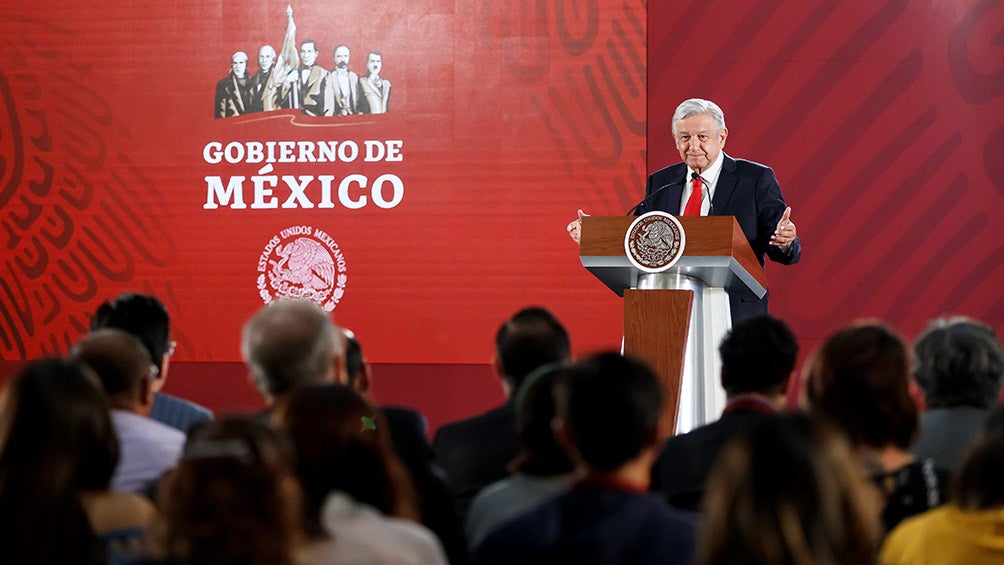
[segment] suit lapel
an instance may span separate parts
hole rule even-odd
[[[712,202],[716,215],[723,215],[735,191],[738,182],[737,167],[735,160],[725,154],[721,172],[715,188],[715,193]]]

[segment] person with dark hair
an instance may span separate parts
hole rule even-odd
[[[695,526],[692,515],[670,509],[660,498],[647,493],[663,399],[661,387],[653,370],[642,362],[613,353],[602,353],[573,365],[555,384],[556,409],[555,432],[574,462],[579,479],[567,492],[504,524],[489,534],[473,553],[471,563],[556,563],[601,564],[614,563],[663,564],[690,563],[694,547]]]
[[[88,367],[97,375],[111,407],[111,416],[121,448],[121,456],[111,481],[112,489],[123,491],[141,491],[157,480],[168,469],[173,467],[180,458],[186,435],[176,429],[157,422],[149,418],[153,400],[152,382],[155,369],[144,347],[138,339],[122,330],[107,328],[89,332],[72,349],[71,356]]]
[[[804,389],[806,403],[810,411],[829,419],[846,433],[852,445],[865,462],[874,469],[873,479],[887,496],[883,519],[887,532],[905,518],[942,504],[947,495],[948,474],[929,459],[918,460],[909,450],[916,437],[918,426],[918,410],[910,393],[907,350],[902,340],[884,325],[873,322],[861,322],[836,332],[828,338],[816,353],[808,369]]]
[[[167,379],[171,360],[176,344],[171,339],[169,315],[163,303],[156,296],[127,292],[111,300],[102,302],[90,320],[90,329],[115,328],[131,334],[141,341],[157,369],[157,377],[151,382],[154,393],[154,402],[149,417],[186,433],[193,426],[203,424],[213,419],[214,415],[210,410],[193,402],[162,392]]]
[[[482,414],[440,427],[433,440],[436,463],[445,473],[461,519],[465,519],[471,499],[485,486],[508,476],[508,464],[520,451],[514,428],[515,397],[528,374],[546,364],[566,362],[570,357],[570,339],[566,330],[553,314],[541,307],[533,306],[522,309],[501,325],[496,335],[495,369],[501,380],[506,403]]]
[[[113,492],[108,488],[119,458],[119,446],[109,414],[109,406],[94,375],[79,364],[59,359],[49,359],[29,363],[8,382],[0,399],[0,543],[5,563],[98,563],[109,557],[137,557],[143,551],[139,541],[154,515],[154,507],[146,498],[132,492]]]
[[[1004,434],[987,437],[975,445],[967,455],[954,479],[952,495],[949,503],[904,521],[888,535],[880,553],[879,562],[883,565],[939,565],[948,563],[975,564],[1004,563],[1004,447]]]
[[[317,43],[311,39],[305,39],[300,43],[299,60],[301,65],[287,75],[281,94],[280,105],[289,100],[294,104],[290,107],[299,108],[305,114],[312,116],[321,116],[324,112],[324,94],[328,71],[317,63],[318,51]]]
[[[418,508],[414,492],[406,471],[394,453],[385,417],[354,390],[343,385],[332,384],[320,386],[301,387],[292,394],[283,421],[292,438],[296,452],[296,469],[305,493],[304,518],[310,542],[306,552],[308,563],[402,563],[427,564],[446,563],[446,556],[436,537],[418,522]]]
[[[194,430],[177,467],[166,474],[158,487],[157,500],[161,515],[153,531],[153,554],[167,563],[204,564],[253,564],[286,565],[300,564],[299,553],[302,549],[301,494],[293,468],[292,449],[286,437],[272,427],[249,418],[228,417]]]
[[[558,444],[551,427],[555,414],[553,383],[566,368],[559,366],[544,366],[529,377],[517,399],[516,432],[521,448],[520,453],[509,466],[513,474],[482,489],[472,501],[465,525],[469,547],[474,548],[491,531],[504,522],[529,510],[540,503],[566,490],[572,478],[573,464],[564,449]]]
[[[382,54],[378,51],[369,51],[367,55],[366,67],[368,72],[358,79],[358,90],[360,94],[358,98],[358,110],[360,114],[382,114],[388,112],[391,85],[390,81],[380,75],[382,68]]]
[[[770,415],[736,434],[726,445],[712,468],[703,509],[696,563],[702,565],[741,563],[778,564],[871,564],[881,535],[880,513],[881,498],[852,452],[848,443],[835,427],[803,414]]]
[[[351,53],[348,45],[342,44],[335,47],[333,54],[334,66],[327,76],[324,97],[324,116],[344,116],[357,114],[359,95],[358,91],[359,85],[359,76],[348,68]]]
[[[318,305],[308,300],[282,299],[262,308],[243,326],[241,351],[250,371],[252,379],[269,408],[259,416],[264,419],[280,420],[289,397],[298,387],[335,382],[346,382],[344,333]]]
[[[924,392],[926,410],[920,414],[920,434],[911,451],[919,458],[931,458],[940,466],[951,472],[956,471],[969,448],[975,443],[985,419],[1000,397],[1002,381],[1004,377],[1004,350],[993,328],[974,320],[962,317],[934,319],[914,343],[915,361],[914,378]]]
[[[425,418],[416,410],[400,406],[380,406],[379,410],[386,419],[394,450],[410,476],[418,495],[421,522],[439,538],[451,563],[458,564],[465,562],[467,557],[467,542],[448,487],[443,477],[443,472],[433,463],[434,455],[427,438],[427,426]],[[363,352],[361,345],[353,332],[345,329],[345,361],[348,385],[367,399],[372,381],[372,372]]]
[[[667,438],[652,471],[652,490],[662,493],[672,506],[692,511],[698,510],[709,471],[723,445],[737,433],[766,418],[783,407],[787,388],[797,356],[797,340],[784,321],[768,316],[760,316],[745,320],[737,324],[718,347],[721,359],[721,383],[726,392],[727,403],[720,419],[682,435]]]

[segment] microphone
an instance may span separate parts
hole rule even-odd
[[[710,189],[707,182],[696,172],[691,172],[691,178],[695,180],[700,180],[701,184],[702,196],[702,200],[706,196],[709,203],[709,210],[708,215],[714,215],[714,206],[711,197],[710,193]]]
[[[683,181],[673,181],[675,182],[668,183],[661,186],[649,194],[637,204],[628,210],[626,214],[628,216],[636,213],[639,208],[648,203],[648,201],[665,189],[672,186],[681,185]]]

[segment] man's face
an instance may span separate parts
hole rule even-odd
[[[719,156],[724,146],[728,133],[727,129],[719,129],[713,117],[708,113],[700,113],[678,120],[675,124],[675,140],[682,159],[688,166],[699,173],[703,173]]]
[[[382,56],[374,54],[369,54],[367,62],[367,68],[371,75],[377,75],[380,73],[382,66]]]
[[[264,46],[259,52],[258,59],[259,66],[263,71],[268,72],[274,62],[275,56],[274,51]]]
[[[317,55],[316,46],[312,43],[306,43],[301,46],[300,55],[302,64],[306,66],[313,66],[315,63]]]
[[[349,62],[350,56],[350,51],[347,47],[343,46],[339,46],[334,52],[334,56],[335,66],[342,69],[346,68]]]
[[[236,55],[232,59],[232,71],[234,75],[239,78],[243,78],[245,76],[247,65],[247,56],[243,57]]]

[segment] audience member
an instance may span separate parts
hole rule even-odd
[[[451,564],[458,565],[467,560],[467,542],[442,471],[434,465],[432,449],[427,439],[427,425],[424,417],[413,409],[397,406],[382,406],[378,408],[386,419],[394,451],[405,467],[417,492],[422,523],[435,534],[443,545]],[[345,330],[345,361],[348,384],[366,399],[372,382],[372,372],[358,340],[352,332]]]
[[[243,329],[241,349],[252,379],[269,407],[260,417],[280,422],[289,397],[298,387],[337,382],[346,383],[343,332],[318,305],[308,300],[282,299],[262,308],[246,323]]]
[[[988,326],[967,318],[945,318],[932,321],[914,343],[915,363],[914,377],[924,392],[926,410],[920,414],[920,437],[911,449],[918,458],[929,458],[950,472],[956,471],[969,448],[976,442],[985,419],[1000,397],[1002,380],[1004,376],[1004,351],[994,330]]]
[[[283,418],[296,448],[296,469],[305,493],[304,518],[311,541],[306,554],[308,563],[401,563],[428,564],[447,563],[445,553],[434,535],[418,523],[418,507],[406,471],[394,454],[385,418],[352,389],[341,384],[300,388],[292,394]]]
[[[685,434],[667,439],[653,468],[652,477],[652,490],[662,493],[670,504],[681,509],[697,511],[705,490],[704,486],[711,467],[723,445],[737,433],[768,417],[777,410],[783,408],[787,387],[797,356],[797,341],[785,322],[772,317],[762,316],[747,319],[737,324],[718,347],[722,363],[720,379],[727,396],[727,404],[720,419]]]
[[[662,499],[648,493],[651,465],[654,459],[663,394],[654,372],[642,362],[610,353],[595,356],[571,367],[558,382],[555,389],[557,412],[554,430],[570,454],[582,478],[567,492],[504,524],[489,534],[472,555],[472,563],[575,563],[579,564],[638,563],[689,563],[692,557],[695,531],[692,516],[669,508]]]
[[[835,428],[801,414],[770,416],[737,433],[722,450],[709,476],[697,553],[699,565],[742,563],[775,564],[871,564],[882,532],[879,517],[881,499],[845,440]]]
[[[460,517],[465,518],[471,499],[485,486],[508,476],[508,465],[520,451],[514,430],[515,396],[527,375],[542,365],[567,361],[570,357],[570,341],[567,331],[551,313],[541,307],[528,307],[519,311],[501,326],[496,335],[496,348],[495,369],[501,379],[506,400],[503,405],[479,415],[443,426],[436,433],[433,444],[437,465],[445,471]]]
[[[118,460],[119,447],[109,413],[109,406],[94,376],[78,364],[56,359],[49,359],[28,364],[8,383],[0,399],[0,543],[5,563],[98,563],[112,557],[135,557],[142,534],[154,516],[153,504],[138,494],[109,491],[109,485]]]
[[[227,565],[250,564],[289,565],[301,563],[298,553],[302,548],[301,495],[292,466],[292,450],[287,439],[269,425],[249,418],[224,418],[193,431],[182,458],[177,467],[167,473],[159,486],[157,500],[162,517],[153,530],[153,552],[166,563]]]
[[[909,390],[908,353],[901,339],[883,325],[865,322],[839,330],[827,339],[816,354],[809,368],[805,385],[806,400],[811,411],[830,419],[844,431],[863,460],[875,469],[873,478],[887,496],[883,519],[887,532],[906,517],[923,512],[945,502],[948,475],[928,459],[918,459],[908,451],[916,436],[918,427],[918,411]]]
[[[90,320],[90,329],[115,328],[131,334],[141,341],[157,369],[157,377],[151,382],[154,393],[154,403],[150,414],[151,418],[187,433],[192,426],[200,425],[212,420],[214,416],[210,410],[193,402],[162,392],[169,372],[170,360],[176,345],[170,339],[170,319],[164,304],[154,296],[134,293],[123,293],[112,300],[103,302]]]
[[[120,458],[111,481],[112,489],[122,491],[142,491],[178,462],[185,440],[185,433],[149,418],[153,400],[153,381],[156,369],[139,339],[121,330],[108,328],[93,331],[84,336],[73,349],[72,355],[93,370],[99,379],[111,407],[111,417],[120,445]]]
[[[548,499],[566,490],[572,478],[573,465],[566,452],[557,442],[552,429],[552,421],[555,416],[553,386],[556,376],[564,369],[557,367],[542,367],[528,378],[517,398],[516,432],[521,448],[519,455],[510,465],[513,475],[484,487],[473,499],[465,525],[469,545],[472,549],[491,531],[504,522],[527,511]]]
[[[1004,435],[986,437],[969,452],[955,478],[950,502],[940,507],[906,520],[888,535],[881,551],[879,562],[884,565],[904,565],[979,564],[1004,563],[1004,448]]]

